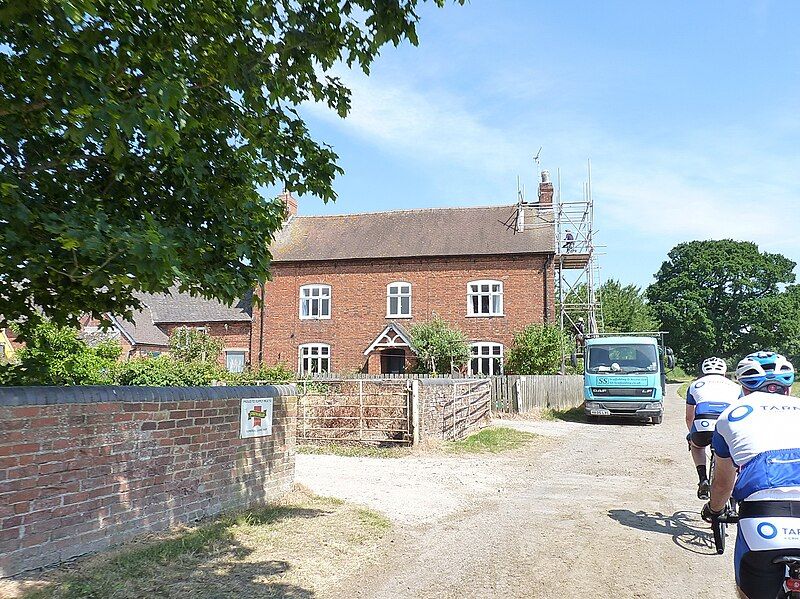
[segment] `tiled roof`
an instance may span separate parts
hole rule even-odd
[[[552,211],[540,212],[533,208],[525,208],[525,231],[516,231],[517,205],[501,206],[394,211],[334,216],[294,216],[278,234],[271,249],[274,261],[309,261],[434,256],[463,256],[536,253],[554,253],[554,225]]]
[[[174,291],[171,295],[165,294],[137,294],[138,299],[143,303],[143,309],[133,314],[133,321],[124,321],[120,318],[115,319],[117,323],[136,344],[168,346],[170,338],[156,325],[168,323],[189,324],[201,324],[213,322],[239,322],[251,320],[252,304],[252,294],[247,295],[232,306],[227,306],[221,302]]]

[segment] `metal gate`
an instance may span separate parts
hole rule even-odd
[[[321,443],[328,442],[348,442],[380,445],[387,444],[412,444],[411,401],[410,381],[383,381],[355,380],[308,386],[299,398],[297,434],[299,442]]]

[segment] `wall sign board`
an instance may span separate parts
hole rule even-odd
[[[241,400],[240,427],[240,438],[246,438],[268,436],[272,434],[273,409],[273,398],[245,398]]]

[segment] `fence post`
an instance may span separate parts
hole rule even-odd
[[[359,378],[359,440],[362,441],[364,440],[364,432],[363,428],[364,416],[363,393],[363,380]]]
[[[411,386],[411,399],[412,435],[412,446],[418,446],[420,439],[420,433],[419,428],[420,424],[419,403],[419,389],[420,383],[418,379],[413,379]]]

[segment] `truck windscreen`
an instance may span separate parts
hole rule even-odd
[[[657,351],[655,345],[635,344],[608,344],[606,345],[593,345],[588,348],[587,372],[594,373],[612,372],[629,373],[651,373],[658,372],[658,362]]]

